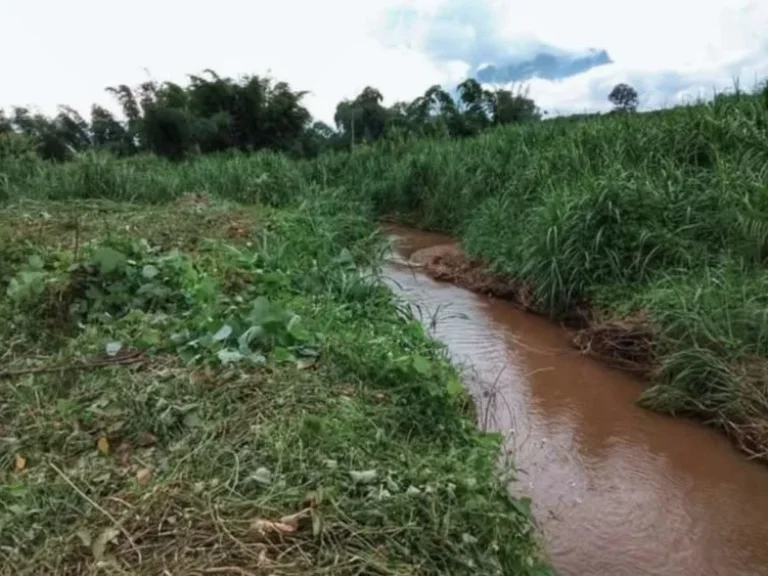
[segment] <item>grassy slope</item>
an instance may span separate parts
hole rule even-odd
[[[46,196],[61,199],[91,197],[164,201],[190,191],[204,191],[234,200],[255,200],[279,205],[319,198],[334,209],[370,216],[395,215],[421,226],[456,233],[470,254],[488,262],[496,272],[526,283],[537,298],[537,307],[555,318],[586,302],[598,319],[638,319],[653,332],[652,359],[654,383],[641,400],[655,409],[695,415],[727,429],[754,455],[768,459],[768,395],[765,360],[768,355],[768,276],[764,267],[768,252],[768,143],[768,97],[768,93],[719,97],[713,103],[649,114],[590,118],[580,121],[557,120],[496,130],[471,140],[392,143],[297,164],[272,154],[205,158],[175,167],[152,157],[122,162],[92,155],[58,168],[16,161],[5,168],[8,177],[0,180],[0,198]]]
[[[499,439],[476,432],[467,413],[467,398],[442,352],[384,288],[360,272],[375,263],[377,241],[366,222],[355,217],[327,216],[307,207],[288,212],[238,207],[187,196],[161,208],[104,202],[18,203],[0,210],[0,281],[10,289],[0,304],[0,572],[11,574],[543,574],[525,500],[510,499],[495,470]]]
[[[457,234],[469,254],[487,262],[494,271],[525,283],[534,292],[538,309],[556,318],[587,304],[597,321],[620,319],[647,326],[653,334],[651,366],[655,384],[641,397],[644,404],[658,410],[696,415],[727,429],[752,455],[768,459],[768,274],[764,268],[768,254],[768,91],[752,96],[719,97],[714,103],[650,114],[596,118],[579,122],[555,121],[499,130],[465,142],[422,142],[412,146],[361,150],[353,158],[335,157],[321,159],[310,168],[314,179],[345,186],[349,195],[367,200],[372,213],[397,215],[421,226]]]

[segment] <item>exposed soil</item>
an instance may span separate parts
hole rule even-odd
[[[468,258],[463,252],[458,244],[446,244],[428,248],[415,252],[411,257],[411,263],[422,265],[425,273],[436,280],[450,282],[467,289],[488,296],[512,301],[527,310],[535,311],[533,296],[528,286],[522,283],[517,283],[500,275],[490,273],[482,261]]]
[[[583,352],[615,367],[641,375],[649,375],[655,366],[652,347],[653,333],[651,326],[644,318],[612,319],[605,321],[594,318],[588,310],[576,310],[567,320],[571,326],[577,326],[573,336],[573,344]],[[413,253],[410,258],[410,262],[423,268],[424,272],[435,280],[449,282],[477,293],[510,301],[527,311],[541,314],[530,286],[491,272],[483,262],[466,256],[457,242],[424,248]]]

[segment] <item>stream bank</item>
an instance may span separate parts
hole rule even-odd
[[[531,497],[534,513],[542,528],[552,564],[561,575],[753,576],[768,575],[768,524],[768,469],[756,462],[749,462],[719,432],[685,419],[672,418],[640,408],[635,401],[645,384],[639,379],[583,355],[574,348],[567,332],[542,317],[525,313],[510,302],[489,298],[447,283],[435,281],[424,273],[424,262],[437,251],[434,247],[452,243],[448,237],[400,227],[386,229],[396,237],[396,257],[386,270],[392,288],[416,309],[435,337],[445,343],[453,360],[464,368],[465,381],[477,405],[480,427],[501,432],[519,470],[517,490]]]

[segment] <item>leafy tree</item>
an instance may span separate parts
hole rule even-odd
[[[457,135],[474,135],[486,129],[491,124],[491,94],[483,90],[482,86],[474,79],[470,78],[458,85],[457,89],[462,110],[463,122],[456,125],[462,133]]]
[[[639,100],[637,91],[631,86],[624,83],[620,83],[613,88],[608,97],[609,101],[614,105],[616,110],[623,111],[633,111],[637,108]]]
[[[446,137],[455,134],[457,126],[462,124],[455,100],[439,85],[432,85],[422,96],[417,98],[409,105],[408,112],[413,130],[421,135],[432,137]]]
[[[97,105],[93,105],[91,111],[91,120],[90,124],[91,140],[93,146],[113,153],[118,156],[127,156],[137,152],[137,145],[125,125],[118,121],[111,112],[102,107]]]
[[[0,134],[10,133],[14,131],[12,124],[11,119],[6,116],[4,110],[0,108]]]
[[[11,121],[14,131],[28,137],[36,143],[37,151],[41,158],[49,160],[62,161],[69,159],[77,151],[67,140],[67,135],[59,122],[47,118],[41,114],[32,114],[29,109],[22,107],[15,107]]]
[[[314,121],[303,103],[306,92],[293,90],[286,82],[274,82],[269,77],[245,76],[236,79],[219,76],[214,70],[205,70],[199,75],[190,75],[187,85],[149,80],[133,88],[123,84],[106,88],[120,106],[123,118],[118,118],[102,106],[93,105],[88,121],[72,108],[61,106],[56,117],[50,118],[16,107],[9,117],[0,110],[0,134],[11,132],[34,144],[40,158],[62,161],[89,149],[101,149],[121,157],[148,151],[176,161],[195,155],[235,149],[245,152],[268,148],[303,157],[315,156],[327,150],[340,150],[358,143],[371,143],[385,138],[392,146],[400,146],[413,137],[443,138],[472,136],[494,125],[537,119],[541,113],[526,92],[503,90],[487,91],[474,79],[465,80],[456,89],[454,96],[439,85],[432,86],[411,102],[399,102],[388,108],[384,106],[382,92],[368,85],[355,99],[339,101],[334,118],[336,128]]]
[[[528,91],[519,89],[515,95],[509,90],[499,89],[489,94],[490,95],[490,105],[493,123],[497,125],[516,123],[533,120],[537,120],[541,118],[541,112],[532,99],[528,97]]]
[[[339,131],[343,133],[348,144],[352,146],[357,142],[371,142],[380,138],[384,133],[389,120],[390,112],[382,105],[383,97],[380,91],[375,88],[368,86],[353,101],[345,100],[337,105],[334,120]]]

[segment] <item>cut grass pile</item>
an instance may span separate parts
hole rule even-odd
[[[226,204],[197,194],[155,207],[103,202],[18,202],[0,211],[0,280],[7,292],[0,305],[0,568],[4,574],[393,574],[550,574],[541,562],[527,501],[510,498],[497,468],[499,438],[475,430],[467,396],[443,352],[376,278],[380,242],[368,221],[357,216],[329,215],[320,206],[307,206],[288,212]]]

